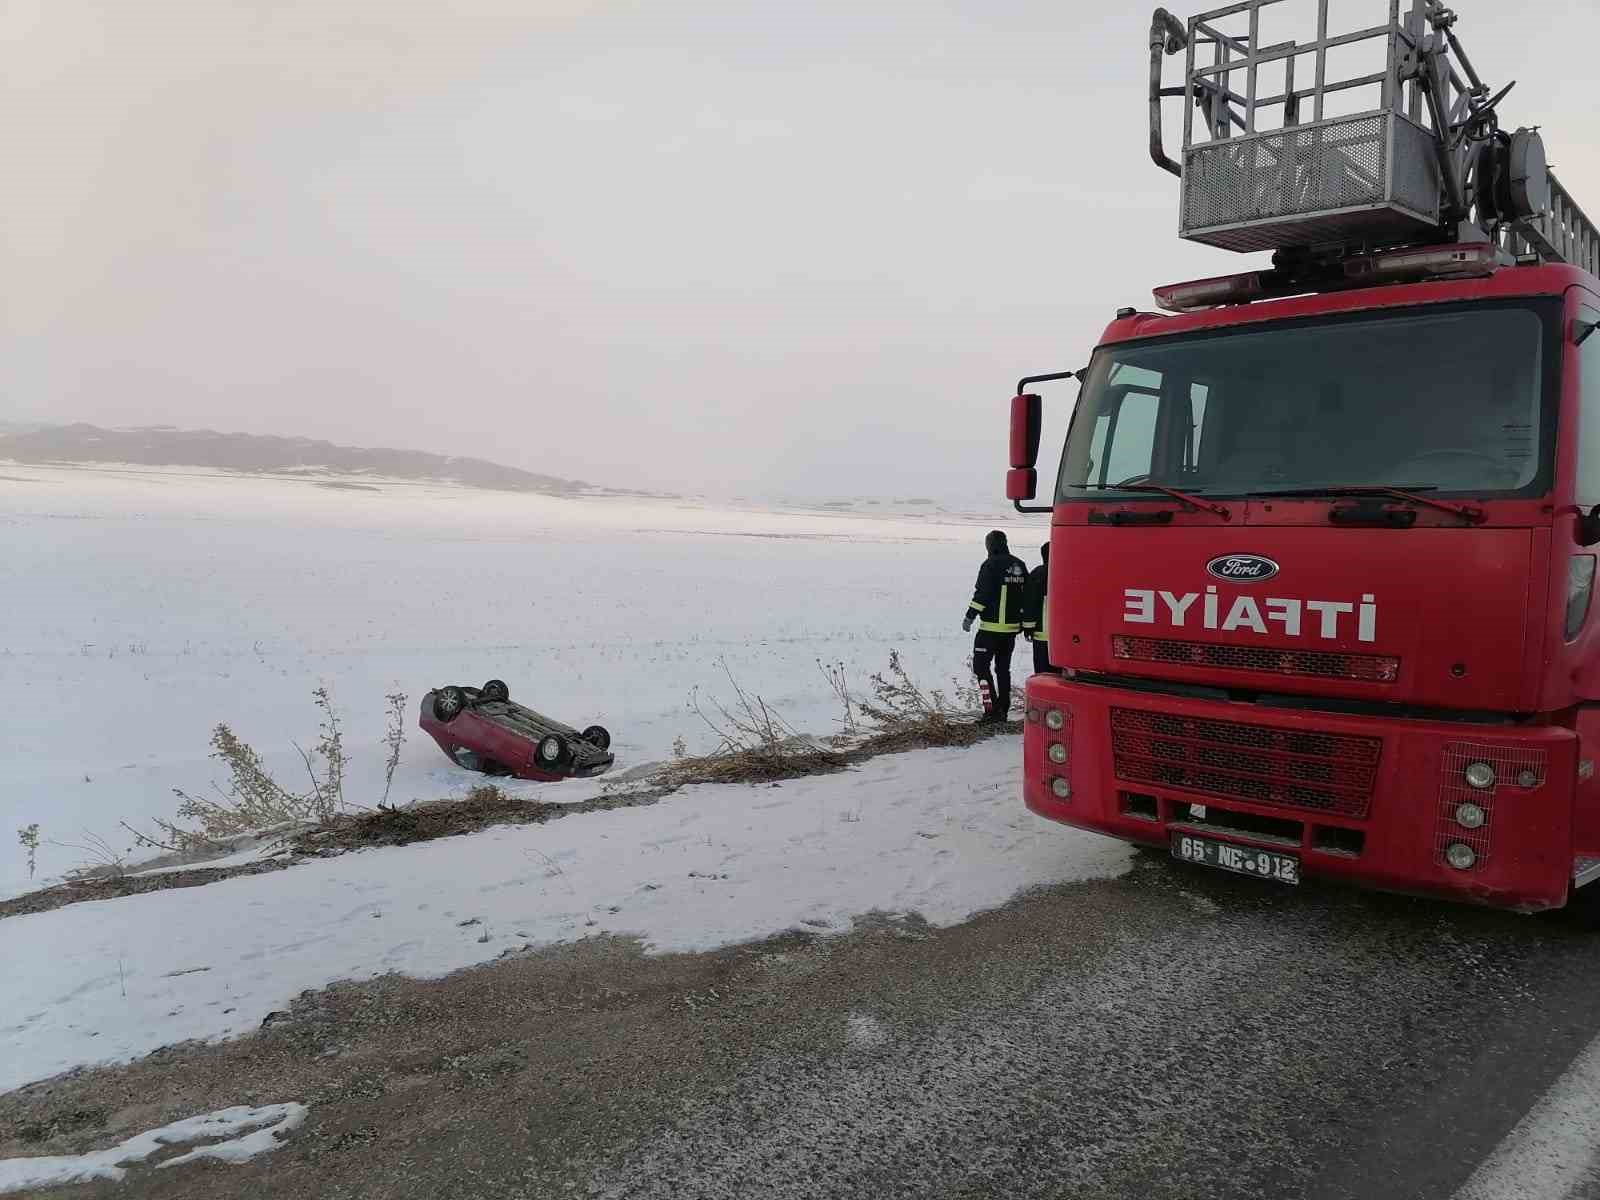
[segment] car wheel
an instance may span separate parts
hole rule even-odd
[[[465,708],[467,704],[466,693],[459,687],[451,686],[437,690],[433,702],[434,716],[441,722],[448,723],[455,719]]]
[[[608,750],[611,743],[611,738],[607,729],[599,724],[588,726],[581,734],[582,740],[603,751]]]
[[[498,679],[491,679],[484,684],[481,690],[482,699],[493,701],[509,701],[509,686],[503,681]]]
[[[563,764],[569,756],[569,746],[563,737],[551,733],[540,739],[535,748],[535,763],[539,768],[548,770],[553,769]]]

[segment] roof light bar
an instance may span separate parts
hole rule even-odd
[[[1344,271],[1349,280],[1382,282],[1412,279],[1429,279],[1485,276],[1492,274],[1498,265],[1498,251],[1494,245],[1486,243],[1466,243],[1391,251],[1371,256],[1345,260]]]
[[[1296,294],[1322,292],[1392,283],[1482,277],[1493,274],[1503,261],[1496,246],[1486,243],[1464,243],[1401,249],[1319,263],[1308,270],[1291,271],[1274,269],[1191,281],[1153,289],[1157,305],[1167,312],[1184,313]]]
[[[1157,306],[1166,311],[1177,313],[1190,312],[1230,304],[1243,304],[1262,297],[1265,293],[1260,275],[1257,271],[1192,281],[1155,288],[1153,293]]]

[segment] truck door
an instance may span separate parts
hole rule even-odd
[[[1574,804],[1574,848],[1579,856],[1600,856],[1600,729],[1600,657],[1600,620],[1591,612],[1599,545],[1585,547],[1572,544],[1565,536],[1565,526],[1557,524],[1553,544],[1570,557],[1567,564],[1566,601],[1561,614],[1562,649],[1572,666],[1580,702],[1575,724],[1580,739],[1578,776]],[[1600,327],[1577,347],[1578,438],[1573,498],[1585,514],[1600,502]],[[1600,299],[1593,304],[1581,304],[1576,318],[1580,326],[1600,322]]]

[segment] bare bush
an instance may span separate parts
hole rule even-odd
[[[126,859],[124,854],[117,851],[101,835],[85,830],[80,842],[64,842],[51,840],[46,844],[73,851],[81,856],[79,864],[66,874],[72,878],[119,878],[126,873]]]
[[[896,650],[891,650],[888,668],[870,676],[871,700],[858,700],[855,706],[872,731],[860,748],[872,754],[921,746],[966,745],[985,738],[990,732],[974,723],[974,718],[981,710],[981,700],[975,684],[969,688],[957,679],[951,694],[941,689],[923,689],[910,676]]]
[[[670,784],[709,782],[762,782],[841,770],[847,765],[846,756],[798,732],[759,695],[745,690],[738,682],[726,662],[718,660],[733,695],[727,704],[713,696],[703,701],[698,689],[691,693],[689,707],[717,739],[714,750],[704,755],[679,755],[660,772],[659,781]]]
[[[342,733],[339,720],[326,687],[322,686],[313,691],[314,700],[323,716],[314,753],[322,758],[324,765],[323,778],[313,781],[323,809],[319,815],[323,820],[344,806],[343,783],[344,771],[348,761],[343,748]]]
[[[312,696],[322,715],[318,739],[310,753],[295,745],[306,767],[310,786],[306,792],[294,791],[278,782],[267,770],[259,753],[225,724],[218,724],[211,735],[211,757],[227,767],[228,785],[211,784],[214,797],[173,789],[180,803],[174,820],[154,819],[155,833],[130,829],[141,846],[179,853],[218,849],[241,835],[269,832],[308,822],[326,822],[345,809],[343,778],[348,759],[343,746],[341,724],[326,687],[317,687]]]
[[[35,876],[37,851],[40,844],[40,825],[35,822],[17,829],[19,841],[25,852],[30,880]]]
[[[832,663],[825,663],[818,658],[817,664],[829,684],[831,690],[841,705],[843,714],[840,724],[846,737],[856,736],[861,732],[859,723],[856,718],[856,702],[850,690],[846,668],[844,662]]]
[[[387,803],[405,739],[405,707],[408,697],[403,691],[386,695],[387,713],[387,723],[384,744],[389,750],[385,766],[385,784],[383,796],[379,803],[380,808]]]

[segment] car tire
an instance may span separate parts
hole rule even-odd
[[[509,701],[509,687],[504,681],[497,679],[491,679],[484,684],[481,690],[481,695],[484,700],[495,701]]]
[[[602,751],[608,750],[611,743],[611,738],[607,729],[603,726],[596,724],[583,729],[581,736],[583,741]]]
[[[547,734],[536,743],[534,755],[534,766],[540,769],[552,770],[563,766],[570,758],[570,747],[564,738],[556,734]]]
[[[436,719],[443,723],[447,724],[456,719],[467,706],[467,696],[461,687],[449,686],[436,691],[433,702],[433,712]]]

